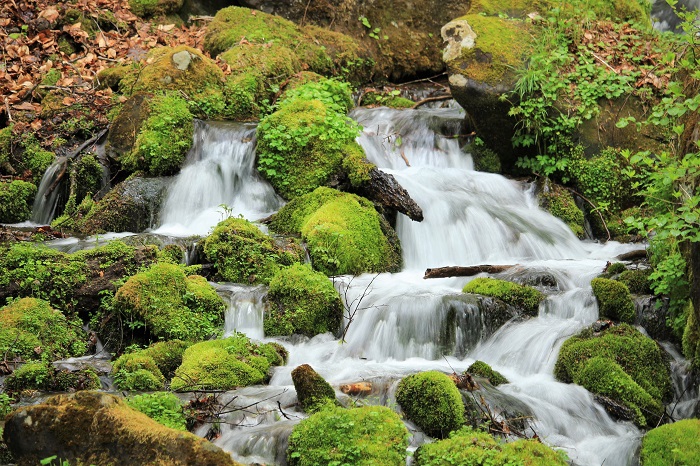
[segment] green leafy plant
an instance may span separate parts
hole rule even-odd
[[[147,415],[158,422],[168,427],[178,430],[186,431],[186,419],[183,410],[183,406],[178,397],[170,392],[155,392],[148,394],[143,394],[131,397],[126,400],[128,405],[137,410]]]

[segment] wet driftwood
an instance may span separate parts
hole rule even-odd
[[[413,220],[419,222],[423,220],[423,213],[421,207],[411,198],[409,194],[396,180],[393,175],[385,173],[374,167],[369,174],[369,180],[364,183],[359,190],[359,194],[387,208],[393,209],[406,215]]]
[[[434,278],[442,278],[464,276],[472,276],[481,273],[499,273],[507,270],[513,267],[515,265],[486,265],[470,266],[461,267],[459,266],[452,266],[436,268],[427,268],[423,279]]]

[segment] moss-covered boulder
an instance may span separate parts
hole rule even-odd
[[[600,316],[609,318],[617,321],[629,323],[634,323],[636,316],[635,306],[629,290],[625,284],[619,281],[598,277],[591,281],[592,288],[599,305],[599,312]]]
[[[204,466],[233,466],[237,464],[231,459],[230,455],[206,440],[192,434],[168,428],[130,407],[120,398],[105,393],[82,391],[74,394],[58,395],[41,404],[21,408],[13,412],[6,420],[4,438],[19,465],[38,464],[43,459],[54,455],[73,464],[98,464],[102,465],[135,464],[152,466],[166,464],[177,466],[196,464]]]
[[[25,181],[17,180],[9,182],[0,182],[0,223],[15,223],[28,220],[31,215],[33,202],[37,192],[37,187],[33,184]]]
[[[626,286],[631,294],[652,294],[649,278],[652,272],[652,269],[643,269],[640,268],[636,269],[631,269],[625,270],[618,275],[615,279]]]
[[[370,464],[392,466],[404,466],[406,459],[406,449],[408,445],[409,433],[398,415],[388,408],[381,406],[367,406],[358,408],[348,409],[337,407],[326,408],[301,421],[293,430],[289,438],[289,445],[287,451],[287,463],[291,466],[308,466],[325,464]]]
[[[133,329],[142,326],[152,339],[167,339],[200,340],[215,334],[223,321],[225,305],[214,289],[203,277],[195,275],[187,276],[180,266],[167,263],[160,263],[152,266],[147,270],[133,276],[117,291],[113,301],[114,308],[125,316],[125,320],[132,323]]]
[[[175,13],[183,6],[184,0],[129,0],[129,5],[132,12],[141,17],[150,17],[154,16],[167,15]]]
[[[135,391],[151,391],[162,390],[165,382],[165,378],[152,357],[146,354],[138,352],[124,354],[117,359],[113,365],[112,372],[115,384],[120,390]]]
[[[700,445],[698,441],[700,437],[700,419],[686,419],[670,424],[663,425],[649,431],[643,438],[640,459],[641,466],[663,466],[676,464],[683,465],[700,464]]]
[[[284,360],[278,351],[277,347],[271,344],[258,344],[251,342],[244,334],[236,334],[225,339],[213,340],[198,343],[190,347],[184,352],[182,364],[176,371],[171,383],[171,389],[176,390],[188,391],[197,390],[228,390],[239,387],[262,383],[267,379],[270,367],[283,364]]]
[[[237,218],[229,218],[219,223],[204,241],[204,252],[208,260],[214,264],[217,278],[226,281],[249,284],[258,283],[268,284],[273,277],[284,267],[303,261],[303,250],[291,242],[277,242],[271,237],[265,234],[255,225],[245,219]]]
[[[514,442],[506,443],[497,440],[486,432],[464,428],[451,434],[450,438],[422,445],[416,452],[415,459],[416,466],[436,466],[484,464],[496,466],[505,466],[513,464],[547,466],[564,466],[568,464],[565,454],[556,451],[536,440],[518,440]]]
[[[575,200],[571,192],[547,179],[543,179],[538,185],[539,190],[538,199],[540,207],[544,209],[567,224],[567,225],[577,237],[582,239],[585,235],[584,224],[584,213],[576,204]]]
[[[77,232],[88,235],[110,232],[141,232],[154,226],[169,180],[165,178],[146,178],[134,176],[118,184],[107,193],[103,198],[96,202],[91,202],[88,211],[74,220],[73,227]]]
[[[141,355],[152,358],[157,367],[164,376],[169,379],[173,376],[176,369],[181,365],[184,352],[192,343],[180,340],[171,340],[169,341],[163,341],[155,343],[148,347],[140,351]]]
[[[438,438],[446,438],[449,433],[464,425],[464,407],[461,394],[452,380],[445,374],[435,371],[428,371],[407,376],[399,383],[396,393],[396,399],[408,419],[412,421],[428,435]]]
[[[276,275],[270,283],[270,288],[265,300],[264,332],[266,336],[274,336],[300,334],[312,337],[318,334],[329,332],[336,333],[339,329],[343,314],[343,304],[337,291],[329,279],[322,273],[313,271],[308,265],[297,264],[282,270]]]
[[[95,390],[101,388],[101,382],[96,372],[92,368],[87,368],[74,371],[64,370],[58,369],[46,362],[33,362],[22,365],[4,380],[4,388],[7,392],[14,393],[20,393],[25,390],[59,391]]]
[[[663,415],[663,401],[668,400],[671,394],[671,384],[669,364],[660,348],[654,341],[628,324],[621,324],[598,334],[588,329],[566,341],[562,346],[555,367],[555,375],[560,381],[579,384],[593,393],[605,396],[633,410],[636,417],[634,422],[641,426],[654,425]]]
[[[281,233],[292,234],[300,234],[307,244],[313,267],[329,275],[348,274],[358,274],[364,272],[375,272],[396,271],[400,269],[401,259],[397,243],[391,243],[384,231],[390,234],[394,231],[380,220],[380,216],[368,200],[355,195],[321,187],[310,193],[295,199],[281,209],[271,223],[271,228]]]
[[[34,298],[23,298],[0,308],[0,352],[9,359],[20,358],[24,360],[43,358],[53,360],[73,356],[82,356],[86,350],[86,340],[81,328],[81,324],[79,320],[67,318],[64,314],[52,308],[48,302]]]
[[[493,370],[488,364],[482,361],[477,360],[471,365],[467,368],[466,373],[480,377],[486,378],[493,386],[497,386],[503,384],[509,383],[509,381],[501,374],[497,371]]]
[[[537,316],[539,305],[545,297],[541,292],[529,286],[521,285],[503,280],[484,277],[480,277],[471,281],[463,288],[463,292],[479,294],[486,296],[491,296],[499,299],[506,303],[523,310],[525,314],[532,316]]]
[[[308,364],[304,364],[295,368],[291,374],[299,403],[304,411],[311,414],[336,403],[335,392],[328,382],[321,376]]]

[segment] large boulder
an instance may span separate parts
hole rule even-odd
[[[115,396],[98,392],[78,392],[74,394],[58,395],[41,404],[17,409],[6,418],[4,439],[19,465],[36,465],[43,459],[54,455],[73,464],[89,464],[112,465],[123,464],[160,465],[164,464],[175,465],[229,466],[236,465],[229,454],[207,441],[193,434],[165,427],[147,416],[131,408],[121,399]]]

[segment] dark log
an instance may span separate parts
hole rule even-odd
[[[434,278],[443,278],[463,276],[472,276],[481,273],[500,273],[514,267],[514,265],[486,265],[470,266],[463,267],[457,266],[452,266],[436,268],[427,268],[423,279]]]
[[[647,257],[647,253],[646,249],[639,249],[641,250],[636,250],[621,254],[616,257],[617,260],[624,261],[628,261],[646,259]]]
[[[369,174],[370,179],[361,186],[359,190],[359,194],[387,208],[393,209],[406,215],[414,221],[421,221],[424,219],[422,210],[410,196],[408,192],[400,185],[392,175],[383,172],[377,168],[373,168]]]

